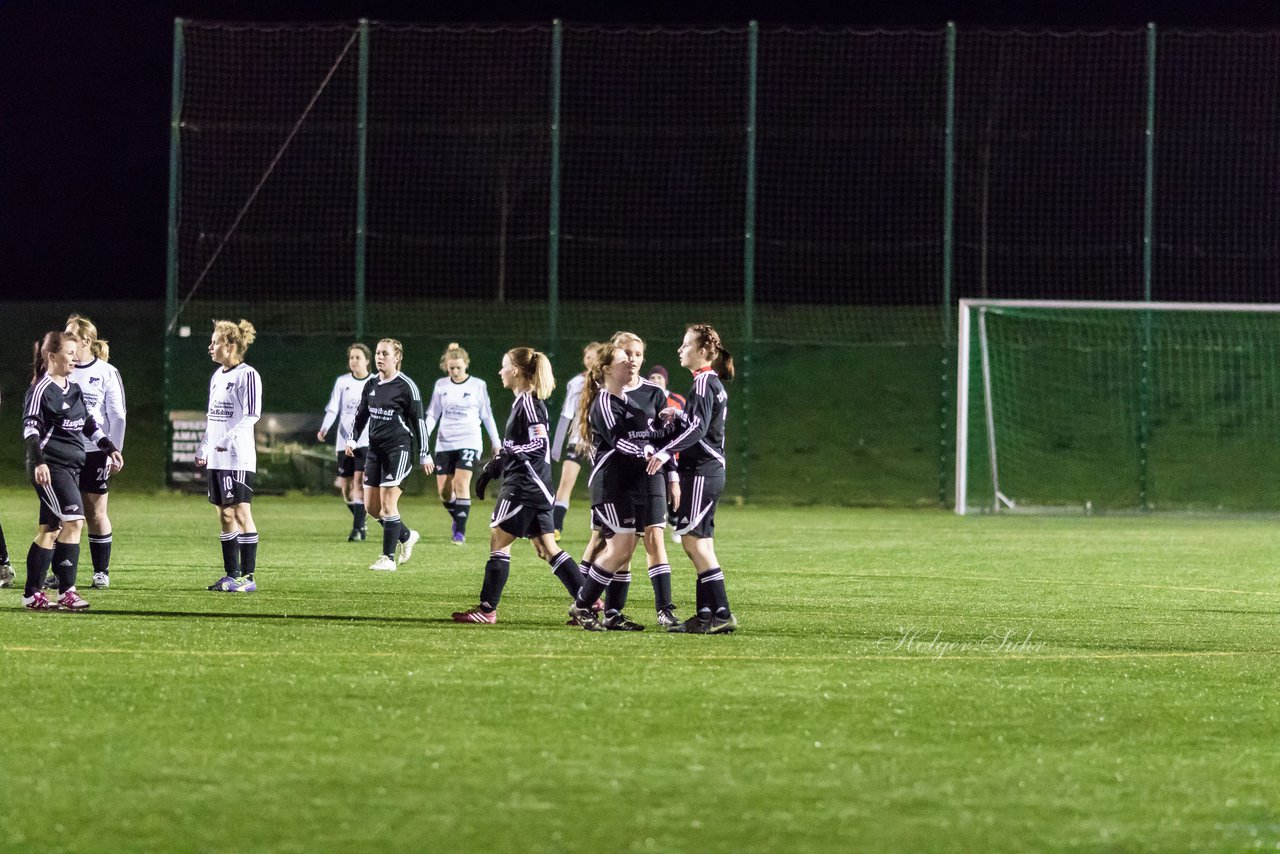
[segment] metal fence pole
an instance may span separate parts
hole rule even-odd
[[[1144,300],[1150,302],[1152,298],[1154,207],[1156,48],[1156,24],[1148,23],[1146,37],[1146,102],[1144,144],[1143,286]],[[1149,450],[1152,427],[1151,416],[1154,349],[1153,316],[1147,311],[1143,323],[1143,335],[1139,375],[1138,428],[1138,492],[1139,506],[1143,511],[1150,509],[1150,494]]]
[[[548,332],[547,352],[554,357],[558,348],[559,324],[559,263],[561,184],[561,76],[563,44],[563,23],[557,18],[553,23],[551,53],[550,104],[550,165],[548,259]]]
[[[744,246],[743,251],[744,291],[743,410],[740,442],[742,466],[741,494],[745,497],[749,495],[750,479],[750,425],[755,331],[755,310],[756,292],[755,262],[756,242],[755,238],[757,190],[756,184],[757,110],[759,47],[759,23],[753,20],[749,23],[748,38],[748,71],[747,116],[745,136]]]
[[[362,18],[359,22],[359,45],[357,101],[357,172],[355,242],[355,341],[363,340],[366,322],[367,232],[367,159],[369,40],[369,20]]]
[[[179,284],[179,203],[181,183],[181,120],[183,104],[184,64],[185,60],[183,18],[175,18],[172,75],[170,147],[166,273],[166,304],[165,308],[163,401],[165,420],[166,450],[165,459],[165,483],[169,483],[172,465],[172,422],[169,415],[173,407],[173,337],[176,333],[177,291]]]
[[[949,438],[948,432],[951,423],[950,402],[951,364],[955,347],[952,306],[953,293],[955,127],[956,40],[957,32],[955,22],[948,21],[945,32],[945,104],[943,152],[942,285],[942,353],[940,369],[938,498],[939,504],[945,506],[948,492],[948,452],[954,453],[954,443],[959,437]],[[956,400],[953,405],[960,406],[965,402]]]

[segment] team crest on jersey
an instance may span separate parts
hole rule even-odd
[[[90,377],[88,381],[90,385],[101,382],[101,378],[94,376],[95,377]]]
[[[226,385],[226,389],[227,391],[231,391],[234,387],[234,382],[228,382]]]

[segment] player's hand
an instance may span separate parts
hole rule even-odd
[[[680,483],[677,481],[671,481],[668,485],[668,500],[669,506],[672,510],[676,510],[680,503],[681,492]]]
[[[347,443],[344,452],[346,457],[355,457],[355,447],[352,443]]]
[[[317,432],[316,437],[320,442],[324,442],[326,437],[326,431],[322,429]]]
[[[646,466],[646,472],[650,475],[654,475],[660,472],[664,467],[666,460],[658,455],[655,455],[650,457]]]
[[[423,469],[425,474],[430,475],[434,470],[434,463],[431,458],[427,458],[422,464]]]
[[[117,450],[111,453],[109,457],[110,465],[110,470],[108,473],[121,471],[123,469],[124,463],[121,452]]]
[[[665,423],[670,423],[674,418],[679,409],[676,407],[666,407],[659,412],[659,418]]]
[[[207,464],[207,459],[203,458],[197,456],[194,461],[197,468],[204,468]]]
[[[47,464],[41,464],[36,466],[33,472],[33,478],[36,484],[40,486],[48,486],[51,482],[50,470]]]

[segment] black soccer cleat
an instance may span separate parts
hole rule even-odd
[[[707,634],[726,634],[734,632],[738,626],[738,622],[736,618],[732,613],[728,613],[725,617],[715,616],[711,619],[709,626],[707,630]]]
[[[709,616],[696,615],[684,621],[668,628],[668,632],[673,633],[698,634],[708,634],[712,623],[712,618]]]
[[[578,606],[576,602],[568,608],[568,614],[572,623],[577,625],[586,631],[597,632],[602,632],[606,630],[604,625],[590,608]]]
[[[620,611],[605,615],[604,622],[604,626],[607,631],[628,631],[633,632],[640,631],[644,631],[645,626],[633,621]]]

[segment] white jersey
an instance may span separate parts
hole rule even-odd
[[[582,444],[584,440],[581,425],[578,418],[578,407],[587,377],[580,373],[572,378],[566,385],[566,396],[560,416],[562,420],[568,420],[571,425],[569,441],[575,444]]]
[[[577,415],[577,409],[586,381],[585,374],[578,373],[566,385],[566,395],[555,431],[551,447],[552,459],[559,462],[563,454],[567,438],[571,447],[585,445]]]
[[[437,381],[426,414],[426,429],[428,437],[438,424],[439,429],[436,437],[435,452],[472,449],[478,452],[482,449],[481,424],[486,428],[492,449],[497,449],[503,444],[498,432],[485,382],[474,375],[459,383],[446,376]]]
[[[126,423],[126,408],[124,391],[119,371],[103,359],[95,358],[91,362],[73,367],[70,379],[78,384],[88,413],[111,440],[117,449],[123,449]],[[86,451],[91,452],[99,450],[87,437],[81,436]]]
[[[360,403],[364,386],[370,376],[359,379],[349,372],[336,378],[330,398],[324,412],[324,418],[321,429],[327,434],[336,419],[338,426],[335,441],[336,447],[340,452],[344,451],[351,434],[356,411]],[[368,425],[353,443],[355,447],[360,448],[368,446]]]
[[[261,381],[257,371],[244,362],[232,368],[216,370],[210,380],[206,430],[196,455],[198,459],[207,460],[207,468],[239,471],[256,471],[256,445],[253,426],[261,416]]]

